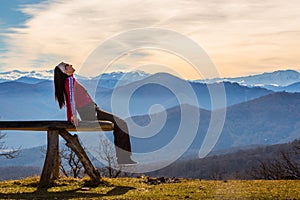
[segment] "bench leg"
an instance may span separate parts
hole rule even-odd
[[[80,143],[77,135],[72,135],[67,131],[63,129],[62,128],[59,132],[60,135],[67,141],[66,145],[73,151],[74,151],[78,158],[80,160],[84,167],[86,172],[90,177],[95,184],[100,183],[100,179],[101,177],[99,171],[95,168],[94,167]]]
[[[53,180],[58,178],[59,174],[59,130],[48,130],[47,133],[47,151],[45,160],[42,173],[41,176],[39,186],[41,188],[47,188],[51,186]]]

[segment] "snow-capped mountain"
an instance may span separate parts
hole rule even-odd
[[[112,79],[123,80],[135,80],[139,79],[140,80],[149,76],[149,74],[143,71],[124,72],[123,72],[119,71],[121,72],[118,72],[104,73],[92,79],[96,79],[100,78],[104,80]]]
[[[49,80],[53,79],[53,70],[49,70],[33,71],[26,71],[12,70],[14,71],[0,72],[0,83],[3,82],[20,80],[20,82],[26,82],[26,78],[28,81],[29,79],[34,80],[32,79],[41,80]]]
[[[278,92],[278,91],[295,92],[300,92],[300,73],[294,70],[280,70],[278,71],[270,72],[254,75],[241,77],[227,78],[220,78],[210,79],[191,81],[197,83],[204,83],[208,84],[224,82],[237,83],[240,85],[250,87],[259,87]],[[80,75],[81,74],[75,74],[76,78],[83,84],[88,88],[95,88],[95,86],[99,85],[104,88],[112,89],[118,86],[123,86],[129,84],[133,82],[142,80],[152,75],[143,71],[123,72],[119,71],[119,72],[104,73],[100,75],[93,77],[88,78]],[[4,72],[0,72],[0,83],[11,81],[23,82],[24,83],[33,84],[38,83],[42,81],[49,80],[53,80],[53,74],[54,70],[26,71],[13,70],[13,71]]]
[[[111,89],[116,87],[117,86],[123,86],[130,83],[144,79],[151,75],[145,72],[141,71],[134,71],[132,72],[118,72],[104,73],[91,79],[94,82],[98,82],[98,85],[102,85],[100,86],[103,87]],[[85,80],[82,81],[85,82]]]
[[[265,73],[257,75],[250,76],[238,78],[233,78],[232,80],[236,82],[241,84],[245,84],[249,86],[258,86],[262,85],[267,86],[265,85],[282,86],[287,86],[289,85],[300,81],[300,73],[294,70],[280,70],[273,72]]]
[[[97,83],[106,88],[112,88],[116,86],[116,85],[120,86],[131,83],[132,82],[141,80],[151,75],[147,73],[142,71],[135,71],[131,72],[118,72],[104,73],[100,75],[95,77],[89,78],[76,74],[74,76],[84,84],[88,85],[92,83],[94,84]],[[53,78],[54,70],[32,71],[25,72],[27,71],[12,70],[14,71],[2,72],[0,72],[0,83],[11,81],[14,81],[26,83],[33,84],[46,80],[53,80]]]
[[[268,86],[279,87],[284,87],[295,83],[300,82],[300,73],[294,70],[280,70],[278,71],[270,72],[266,72],[266,73],[248,76],[232,78],[220,78],[203,80],[199,80],[199,82],[205,83],[224,82],[233,82],[237,83],[241,85],[252,87],[263,87],[268,88]]]

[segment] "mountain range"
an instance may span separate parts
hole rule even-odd
[[[236,83],[230,83],[230,82],[206,84],[192,81],[187,81],[166,73],[157,73],[141,80],[133,82],[129,84],[112,89],[103,88],[100,84],[95,93],[95,98],[100,106],[106,110],[111,111],[114,105],[124,105],[124,100],[129,100],[128,104],[128,108],[130,115],[142,115],[148,113],[152,105],[158,104],[164,107],[165,109],[174,107],[183,104],[187,104],[209,110],[222,108],[260,97],[269,94],[273,93],[273,91],[257,87],[250,88],[245,86],[241,86]],[[220,93],[212,97],[212,91],[224,87],[226,95],[222,96]],[[213,105],[211,104],[212,98],[217,98],[221,99],[223,96],[225,101],[221,101]],[[125,113],[122,117],[129,117]],[[185,95],[183,99],[181,95]]]
[[[232,148],[241,149],[247,149],[251,147],[278,144],[289,142],[300,138],[300,112],[294,112],[299,110],[300,93],[289,93],[282,92],[271,94],[246,102],[231,106],[227,108],[227,114],[223,130],[217,143],[214,149],[217,152],[225,152]],[[162,129],[152,137],[144,139],[142,134],[140,138],[132,137],[132,143],[133,151],[137,153],[150,152],[157,150],[169,143],[175,136],[181,121],[181,113],[183,109],[192,115],[198,109],[200,116],[199,128],[193,142],[182,158],[197,158],[200,146],[202,145],[204,137],[206,133],[211,115],[210,111],[197,108],[189,105],[182,105],[166,110],[166,113],[156,113],[151,115],[133,116],[132,120],[140,126],[145,126],[151,122],[150,120],[159,119],[163,118],[163,115],[167,115],[167,121]],[[1,166],[16,165],[20,164],[23,166],[41,166],[43,162],[43,154],[40,147],[29,149],[24,149],[21,157],[3,163]],[[33,142],[32,138],[27,138],[27,132],[24,139],[21,132],[15,140],[30,140]],[[46,139],[46,133],[35,133],[34,137],[43,136],[44,144]],[[188,116],[187,120],[192,124],[187,124],[187,130],[193,123],[194,119]],[[169,158],[163,155],[158,160]],[[138,133],[131,131],[136,135],[146,133]],[[187,131],[185,135],[192,134]]]
[[[3,82],[12,81],[16,81],[21,80],[19,81],[24,82],[33,83],[29,80],[35,80],[34,83],[35,83],[38,81],[46,80],[50,80],[54,78],[53,77],[54,70],[50,70],[34,71],[27,71],[11,70],[13,71],[1,72],[0,73],[0,83]]]
[[[270,94],[250,101],[227,107],[226,118],[223,129],[214,150],[218,150],[236,147],[245,147],[253,145],[267,145],[283,143],[295,140],[300,137],[300,112],[296,112],[300,110],[300,93],[292,93],[280,93]],[[150,119],[162,119],[164,115],[167,115],[167,121],[164,127],[153,137],[145,139],[141,139],[133,138],[133,145],[139,153],[148,150],[155,151],[167,144],[174,138],[182,119],[181,114],[184,110],[191,114],[189,119],[188,115],[186,120],[191,123],[186,126],[190,128],[193,124],[193,112],[200,111],[200,119],[197,134],[192,144],[186,154],[197,154],[203,142],[204,136],[206,135],[211,116],[211,111],[201,109],[197,110],[197,108],[189,105],[182,105],[179,107],[175,107],[167,110],[166,113],[156,113],[151,116],[147,115],[131,117],[133,121],[141,126],[145,126],[151,122]],[[186,132],[186,137],[193,133]]]
[[[238,84],[247,86],[252,87],[267,87],[271,86],[276,87],[286,87],[292,84],[299,82],[300,77],[300,73],[298,71],[292,70],[280,70],[272,72],[267,72],[260,74],[241,77],[227,78],[218,78],[202,80],[198,80],[199,82],[210,83],[219,82],[223,82],[225,81],[238,83]]]
[[[125,76],[129,78],[121,78],[125,73],[118,73],[106,74],[104,79],[86,79],[78,78],[81,83],[86,86],[90,94],[95,100],[98,105],[105,110],[112,112],[112,107],[111,103],[113,99],[116,105],[123,105],[126,98],[128,99],[128,92],[135,90],[130,97],[129,106],[129,111],[130,115],[142,115],[148,113],[150,105],[159,104],[166,108],[170,108],[182,104],[190,104],[204,109],[211,110],[211,97],[207,86],[212,87],[223,83],[213,83],[209,85],[192,81],[186,81],[174,76],[165,73],[161,73],[147,76],[138,72]],[[0,116],[6,120],[15,120],[54,119],[64,119],[65,111],[58,111],[54,96],[53,80],[37,79],[30,77],[18,77],[15,81],[12,80],[0,83],[0,104],[2,105],[0,109]],[[241,86],[235,83],[223,82],[226,93],[227,106],[229,106],[254,99],[274,92],[273,91],[257,87],[249,88],[251,87]],[[185,88],[178,87],[186,84],[190,85],[197,99],[193,99],[185,98],[184,102],[178,102],[176,95],[186,93]],[[116,88],[111,88],[112,84],[116,84],[119,79],[129,82],[122,84]],[[166,82],[177,89],[177,94],[175,94],[164,85]],[[29,78],[31,83],[27,82],[22,82],[19,80],[28,80]],[[32,79],[40,81],[34,83]],[[89,88],[96,88],[95,92]],[[107,80],[106,85],[102,83]],[[110,75],[113,78],[109,79]],[[133,77],[139,77],[134,79]]]
[[[75,74],[76,78],[81,82],[85,83],[85,85],[94,84],[96,83],[101,85],[102,87],[107,88],[114,88],[118,83],[118,86],[125,85],[131,82],[140,80],[150,75],[150,74],[147,73],[142,71],[135,71],[130,73],[118,72],[104,73],[94,77],[86,77]],[[38,83],[47,80],[53,80],[53,78],[54,70],[31,71],[25,72],[17,70],[13,70],[13,71],[4,72],[0,72],[0,83],[13,81],[25,83],[32,84]]]
[[[146,126],[153,120],[166,118],[166,122],[160,131],[152,137],[145,139],[136,137],[132,138],[132,144],[134,151],[139,152],[155,151],[168,144],[175,135],[181,121],[181,113],[186,110],[188,113],[199,112],[200,116],[199,128],[196,137],[185,155],[197,154],[207,130],[211,116],[211,96],[208,88],[212,88],[223,84],[226,92],[226,107],[216,107],[212,109],[226,109],[226,119],[222,133],[216,145],[215,150],[227,149],[234,147],[245,147],[251,145],[266,145],[292,141],[300,136],[300,122],[299,107],[300,93],[294,93],[280,92],[260,87],[247,86],[226,80],[206,83],[197,81],[187,81],[166,73],[150,74],[139,72],[132,72],[128,74],[121,72],[116,72],[99,77],[91,78],[78,77],[77,79],[88,88],[96,88],[92,96],[100,108],[112,112],[112,107],[123,106],[128,107],[129,115],[124,114],[123,119],[132,120],[141,126]],[[18,71],[14,71],[14,79],[5,79],[3,73],[0,76],[1,81],[0,86],[0,120],[65,120],[65,110],[59,110],[54,98],[53,82],[49,75],[45,76],[41,72],[39,77],[32,72],[36,76],[17,76]],[[46,133],[40,132],[2,131],[7,134],[5,142],[8,147],[16,147],[29,148],[46,144]],[[196,97],[196,103],[187,97],[182,101],[178,101],[178,96],[183,96],[187,93],[182,85],[189,85]],[[295,82],[291,85],[297,89],[297,77],[292,76],[281,82],[281,88],[290,83],[292,78]],[[185,119],[191,123],[186,126],[193,126],[195,121],[192,114]],[[152,112],[152,105],[160,105],[159,109]],[[131,93],[127,106],[123,101]],[[263,74],[263,76],[276,76],[277,71],[272,74]],[[136,135],[149,133],[139,133],[132,129],[130,130]],[[288,69],[286,77],[290,77],[291,71]],[[176,88],[176,93],[169,89]],[[5,73],[6,78],[10,73]]]
[[[280,70],[272,72],[267,72],[260,74],[240,77],[228,78],[217,78],[201,80],[194,80],[194,82],[209,84],[213,83],[226,82],[237,83],[240,85],[251,87],[260,87],[276,91],[299,92],[298,88],[300,80],[300,72],[293,70]],[[153,75],[142,71],[135,71],[131,72],[118,72],[104,73],[99,75],[95,77],[86,77],[77,75],[78,80],[85,82],[88,86],[88,82],[93,82],[97,81],[102,87],[107,88],[114,88],[117,83],[119,87],[120,86],[146,78]],[[14,71],[0,72],[0,83],[10,81],[15,81],[27,83],[35,83],[40,82],[44,80],[53,80],[53,70],[26,71],[12,70]],[[289,86],[293,88],[290,90]]]

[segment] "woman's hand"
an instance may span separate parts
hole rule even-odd
[[[77,117],[77,115],[73,115],[71,119],[71,123],[72,122],[74,126],[78,126],[79,121],[80,121]]]

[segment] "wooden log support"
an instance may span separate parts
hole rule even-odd
[[[54,164],[52,172],[52,179],[55,180],[59,179],[60,175],[60,163],[61,165],[60,154],[59,147],[58,145],[58,149],[55,161],[54,160]]]
[[[61,129],[60,128],[59,133],[67,142],[66,145],[75,153],[83,165],[87,174],[89,175],[93,182],[94,183],[96,184],[100,182],[100,175],[99,171],[95,168],[80,143],[77,135],[72,135],[67,131],[65,129]]]
[[[47,188],[51,186],[54,179],[58,178],[57,171],[53,170],[53,169],[58,166],[54,166],[57,165],[57,160],[59,160],[58,156],[59,154],[59,134],[58,136],[59,130],[57,129],[49,129],[47,132],[47,138],[48,142],[47,147],[47,151],[43,169],[40,180],[39,187],[42,188]]]
[[[51,186],[54,180],[59,178],[59,168],[60,164],[59,151],[59,134],[68,142],[65,144],[75,152],[78,158],[82,163],[85,170],[92,180],[94,184],[100,183],[100,174],[96,168],[93,165],[80,143],[77,135],[72,135],[67,131],[112,131],[114,126],[112,122],[106,121],[81,121],[77,127],[73,126],[73,124],[67,121],[0,121],[0,130],[39,131],[47,131],[47,151],[42,173],[41,176],[39,186],[41,188],[47,188]]]

